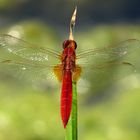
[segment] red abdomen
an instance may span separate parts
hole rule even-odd
[[[65,128],[68,122],[70,116],[72,103],[72,75],[71,70],[65,70],[63,76],[62,86],[61,97],[61,114],[62,120],[64,127]]]

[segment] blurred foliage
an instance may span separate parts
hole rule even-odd
[[[122,92],[111,99],[109,101],[100,103],[93,107],[94,106],[83,107],[83,106],[78,110],[82,110],[79,114],[79,122],[80,127],[79,129],[80,139],[84,140],[84,139],[88,140],[92,140],[93,138],[97,140],[121,140],[125,139],[130,140],[139,140],[140,136],[140,114],[139,110],[140,98],[140,89],[134,89],[126,92]]]
[[[0,0],[0,8],[2,9],[6,9],[10,7],[16,6],[16,4],[20,1],[16,0],[12,0],[14,1],[8,0]]]
[[[98,23],[106,23],[127,22],[138,23],[139,21],[140,7],[139,9],[140,1],[138,0],[110,0],[106,1],[102,0],[46,0],[15,0],[0,0],[0,19],[1,23],[0,24],[5,24],[3,23],[9,24],[9,22],[17,21],[26,19],[31,18],[39,19],[48,23],[52,24],[56,26],[60,25],[64,27],[67,27],[68,22],[69,24],[69,19],[71,15],[71,11],[74,9],[74,5],[77,4],[78,6],[78,21],[77,21],[80,26],[83,25],[90,25]]]

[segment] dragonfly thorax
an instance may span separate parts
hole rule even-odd
[[[74,71],[75,67],[75,57],[76,59],[75,50],[71,47],[66,47],[63,51],[62,58],[62,62],[63,70],[70,70]]]

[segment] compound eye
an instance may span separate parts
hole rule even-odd
[[[73,40],[74,44],[74,49],[78,48],[77,47],[77,43],[74,41]]]
[[[65,40],[63,43],[63,49],[65,49],[70,43],[70,41],[69,40]]]
[[[71,43],[71,47],[74,49],[78,48],[77,47],[77,43],[73,40],[71,40],[70,43]]]

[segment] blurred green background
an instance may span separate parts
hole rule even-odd
[[[92,75],[95,75],[94,72],[90,72],[87,80],[81,79],[78,88],[78,103],[79,107],[78,114],[78,124],[79,140],[140,140],[140,113],[139,109],[140,103],[140,79],[139,70],[138,68],[137,73],[132,73],[123,77],[118,80],[110,80],[111,75],[103,78],[104,83],[109,83],[103,86],[99,84],[103,81],[100,81],[93,86],[93,80]],[[40,83],[30,84],[26,84],[26,80],[17,79],[10,75],[1,73],[0,76],[0,140],[63,140],[64,138],[65,132],[62,125],[59,110],[60,84],[52,82],[46,84],[46,80]],[[39,0],[0,0],[0,32],[15,35],[23,39],[38,45],[53,48],[56,50],[61,51],[61,45],[64,39],[68,39],[69,21],[76,1],[72,0]],[[129,39],[133,38],[140,39],[140,28],[139,24],[140,20],[140,15],[139,0],[111,0],[107,1],[99,0],[77,0],[78,8],[78,14],[74,36],[78,44],[79,50],[86,50],[87,48],[102,47]],[[140,56],[137,60],[135,60],[139,62]],[[136,66],[139,67],[139,63]]]

